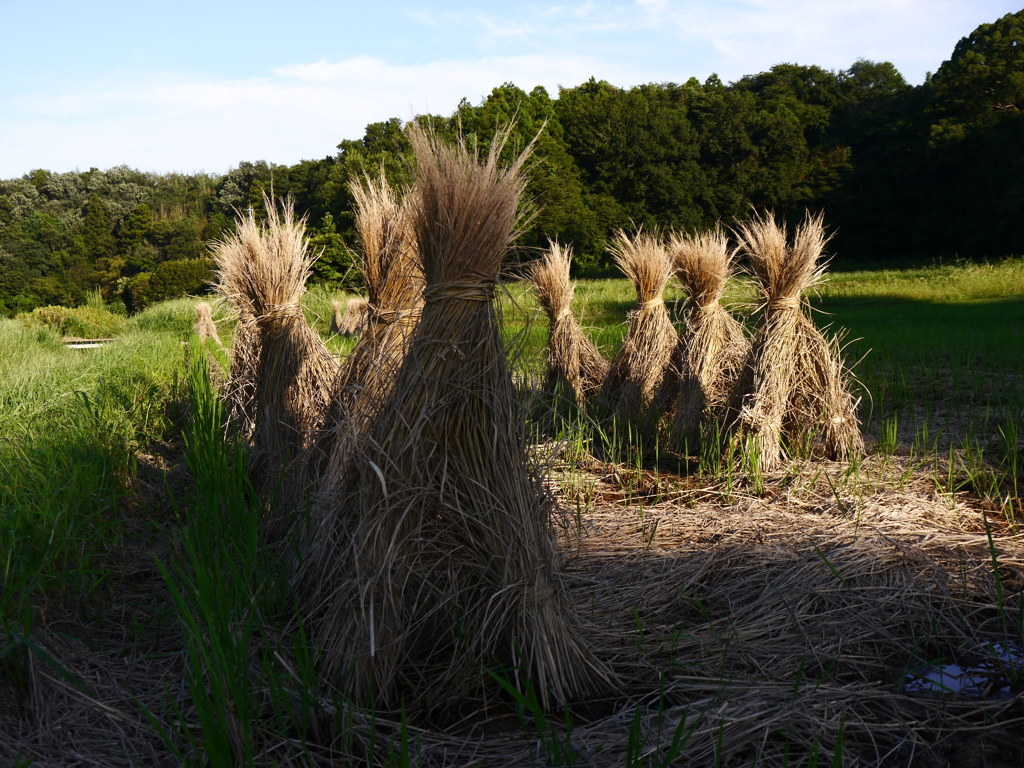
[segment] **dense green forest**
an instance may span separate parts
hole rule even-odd
[[[622,88],[595,79],[552,96],[539,86],[528,93],[506,82],[476,106],[464,100],[451,116],[422,116],[439,130],[485,149],[500,128],[515,121],[506,152],[515,152],[537,136],[528,192],[536,213],[520,242],[526,255],[553,237],[573,244],[581,272],[599,272],[609,266],[604,244],[613,228],[636,226],[693,229],[748,216],[752,206],[797,218],[807,209],[824,210],[840,262],[905,264],[936,259],[999,257],[1024,250],[1024,10],[981,26],[958,43],[949,59],[920,86],[910,87],[891,63],[860,60],[843,72],[787,63],[726,85],[716,78]],[[0,181],[0,315],[52,304],[79,305],[97,290],[132,312],[165,298],[200,290],[211,280],[207,244],[233,226],[234,211],[262,204],[264,190],[294,197],[298,211],[307,214],[313,246],[323,254],[315,266],[316,281],[356,281],[350,248],[355,242],[348,181],[356,174],[384,169],[396,183],[407,178],[408,145],[402,121],[395,118],[369,125],[361,139],[341,141],[334,155],[289,166],[246,161],[224,175],[144,173],[127,167],[64,173],[34,170],[19,178]]]

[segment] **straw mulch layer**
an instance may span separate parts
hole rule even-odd
[[[312,263],[303,222],[295,219],[293,204],[287,201],[280,212],[269,199],[265,200],[268,216],[265,226],[257,222],[252,211],[238,220],[236,234],[215,246],[214,255],[218,268],[218,291],[238,312],[232,365],[228,385],[230,408],[237,430],[249,438],[252,473],[264,495],[276,494],[285,467],[305,450],[324,418],[339,366],[315,330],[307,323],[299,304]]]
[[[829,459],[843,459],[864,454],[864,444],[857,416],[858,399],[850,392],[850,375],[844,366],[837,338],[826,339],[809,317],[810,305],[800,296],[824,279],[825,265],[821,260],[826,240],[821,216],[809,217],[797,227],[792,243],[788,242],[785,228],[768,215],[739,226],[735,232],[743,252],[748,257],[762,300],[760,325],[731,400],[733,426],[752,441],[762,469],[775,470],[787,460],[784,442],[793,445],[817,445]]]
[[[549,332],[547,389],[552,392],[563,392],[580,405],[584,405],[600,392],[609,369],[609,364],[584,332],[574,317],[571,308],[575,285],[570,278],[571,249],[553,241],[544,256],[534,264],[530,272],[530,278],[536,288],[540,303],[549,319]]]
[[[525,154],[506,170],[499,166],[500,141],[481,163],[462,146],[446,146],[437,138],[414,129],[411,135],[416,158],[414,227],[426,285],[422,315],[409,342],[399,374],[356,454],[348,488],[335,508],[333,534],[340,556],[331,559],[334,571],[322,573],[317,598],[332,590],[310,610],[323,671],[354,694],[357,700],[397,706],[405,697],[439,709],[495,686],[483,668],[517,666],[520,685],[530,685],[543,702],[558,703],[582,696],[607,683],[601,668],[585,646],[561,587],[551,519],[555,506],[529,462],[524,417],[514,389],[493,300],[495,279],[519,225]]]
[[[330,335],[341,335],[347,337],[362,334],[368,321],[369,303],[366,298],[356,297],[348,299],[344,313],[342,313],[340,301],[332,301],[333,313],[331,325],[329,331]]]
[[[855,476],[839,464],[818,463],[767,478],[762,497],[662,475],[642,508],[622,503],[624,480],[650,490],[651,476],[628,478],[618,468],[593,467],[581,503],[581,515],[561,542],[574,564],[565,584],[599,658],[619,674],[621,691],[555,708],[540,724],[528,713],[524,726],[508,701],[473,701],[479,708],[460,722],[437,728],[408,710],[408,719],[313,698],[325,728],[305,743],[268,732],[256,745],[257,764],[344,765],[366,760],[372,744],[379,766],[406,740],[413,765],[442,767],[570,764],[614,768],[627,764],[660,765],[678,747],[673,764],[739,766],[805,765],[816,752],[819,764],[851,766],[1020,765],[1024,757],[1019,736],[1024,729],[1024,685],[1004,665],[988,672],[987,693],[913,693],[910,683],[939,661],[969,666],[989,655],[993,643],[1021,642],[1021,591],[1024,587],[1024,535],[975,498],[938,492],[931,475],[898,457],[889,461],[869,459]],[[74,608],[50,605],[35,641],[98,696],[84,695],[42,662],[33,666],[31,687],[16,697],[0,682],[0,763],[14,765],[17,754],[45,766],[101,765],[178,765],[139,706],[139,702],[169,723],[168,695],[179,700],[189,723],[199,724],[182,692],[183,661],[172,632],[139,640],[121,627],[82,623]],[[148,549],[140,547],[135,561],[126,561],[106,617],[135,616],[154,633],[162,588]],[[336,739],[329,736],[334,720],[346,723]],[[1001,579],[994,580],[993,551]]]
[[[604,384],[601,401],[618,415],[633,419],[642,417],[658,390],[678,342],[678,335],[669,317],[663,298],[665,286],[672,273],[672,264],[665,247],[654,234],[639,232],[631,237],[619,230],[610,249],[617,265],[635,286],[639,304],[630,314],[628,329],[620,348],[612,360]]]
[[[720,303],[727,283],[735,269],[736,252],[730,250],[724,231],[716,229],[693,237],[674,235],[668,243],[675,273],[687,294],[683,315],[685,324],[663,384],[662,407],[671,417],[670,441],[677,450],[694,451],[712,435],[724,411],[750,346],[741,325]]]

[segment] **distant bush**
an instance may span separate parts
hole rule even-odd
[[[123,290],[123,299],[130,312],[138,312],[155,303],[166,300],[210,291],[214,278],[214,263],[212,259],[194,259],[169,261],[161,263],[151,272],[140,273],[127,282]]]
[[[89,339],[111,337],[123,330],[126,320],[108,310],[92,306],[83,306],[75,308],[60,306],[47,306],[34,309],[31,313],[23,313],[18,316],[27,325],[41,325],[51,329],[61,336],[69,336]]]

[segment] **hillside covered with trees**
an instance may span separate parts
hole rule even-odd
[[[595,79],[552,96],[539,86],[528,93],[506,82],[477,105],[464,100],[451,116],[422,116],[444,132],[486,149],[498,130],[514,121],[508,153],[537,137],[528,191],[536,214],[520,242],[526,249],[557,238],[574,246],[582,272],[607,269],[605,242],[614,228],[638,226],[692,230],[747,217],[751,209],[770,209],[796,219],[807,209],[824,211],[830,229],[836,232],[833,249],[845,263],[899,263],[957,257],[999,257],[1024,250],[1024,10],[980,27],[959,42],[949,59],[922,86],[910,87],[891,63],[860,60],[841,72],[788,63],[726,85],[717,78],[623,88]],[[308,219],[313,246],[322,252],[314,279],[327,282],[356,281],[350,249],[355,241],[348,181],[355,175],[385,167],[394,182],[406,181],[409,146],[402,121],[396,118],[368,125],[362,138],[340,142],[334,155],[289,166],[245,161],[225,175],[145,173],[125,167],[58,174],[40,169],[0,183],[0,315],[50,304],[77,305],[96,289],[133,311],[165,298],[201,290],[211,277],[207,244],[231,230],[235,210],[261,206],[264,190],[293,197]]]

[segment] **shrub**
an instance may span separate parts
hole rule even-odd
[[[71,336],[89,339],[109,337],[117,334],[123,329],[125,319],[105,309],[93,306],[85,306],[74,308],[59,306],[47,306],[34,309],[31,313],[24,313],[18,316],[28,325],[43,325],[63,336]]]

